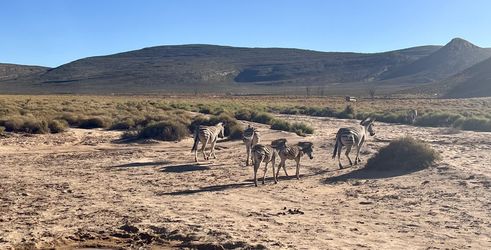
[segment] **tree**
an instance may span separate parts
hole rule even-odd
[[[373,87],[369,89],[368,92],[372,100],[373,101],[375,97],[376,91],[377,90]]]

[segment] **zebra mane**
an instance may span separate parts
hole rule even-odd
[[[287,139],[283,138],[279,139],[277,139],[272,141],[271,144],[271,146],[276,148],[278,147],[282,147],[286,146],[287,142]]]

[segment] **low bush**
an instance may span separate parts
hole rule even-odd
[[[464,130],[478,131],[487,132],[491,132],[491,121],[490,119],[482,118],[470,117],[472,118],[460,118],[454,122],[453,127],[458,128]]]
[[[66,121],[70,127],[78,127],[83,119],[83,117],[82,116],[71,113],[63,113],[58,119]]]
[[[294,132],[299,135],[313,134],[314,133],[314,129],[306,124],[304,123],[293,123],[290,127],[290,131]]]
[[[92,118],[88,118],[81,120],[80,124],[77,126],[80,128],[88,129],[99,128],[106,128],[110,127],[111,123],[110,119],[106,117],[90,117]]]
[[[264,124],[269,124],[271,125],[274,119],[274,116],[270,114],[262,112],[258,113],[256,113],[254,112],[251,117],[251,121]]]
[[[35,134],[42,134],[49,133],[50,131],[48,126],[48,122],[44,120],[40,120],[33,117],[13,117],[8,119],[4,120],[0,123],[4,128],[5,126],[5,131],[12,132],[19,132]]]
[[[64,120],[52,120],[48,122],[48,126],[51,133],[59,133],[63,132],[67,130],[69,126],[68,127],[68,122],[67,122]]]
[[[113,123],[110,129],[115,130],[128,130],[136,127],[136,124],[134,119],[130,118],[125,118],[120,121]]]
[[[275,119],[271,124],[271,129],[278,130],[286,131],[290,131],[291,128],[291,124],[288,122],[284,120],[279,119]]]
[[[5,130],[5,127],[1,126],[0,127],[0,134],[3,134]]]
[[[137,138],[142,139],[154,139],[166,141],[179,141],[189,136],[189,132],[185,124],[179,122],[171,121],[164,121],[162,122],[154,123],[147,126],[140,130],[137,135]]]
[[[410,137],[404,137],[393,141],[388,145],[380,150],[377,154],[368,160],[366,167],[367,170],[386,171],[416,171],[427,167],[434,163],[439,158],[439,154],[428,145]]]
[[[416,122],[416,125],[420,126],[439,127],[449,127],[453,125],[455,121],[462,118],[462,116],[458,114],[444,113],[439,113],[435,112],[437,113],[428,113],[418,118]]]
[[[256,112],[246,109],[241,109],[235,112],[235,118],[239,120],[244,120],[251,121],[253,116],[253,114]]]
[[[336,115],[338,117],[336,118],[347,119],[351,119],[355,118],[356,114],[355,113],[355,108],[353,106],[349,105],[347,105],[344,110]]]
[[[272,123],[271,125],[271,129],[278,130],[293,132],[299,135],[303,136],[307,134],[313,134],[314,130],[314,129],[304,123],[290,123],[287,121],[279,119],[275,119]]]

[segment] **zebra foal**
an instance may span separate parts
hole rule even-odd
[[[198,145],[200,141],[202,144],[202,151],[204,159],[207,160],[213,155],[216,160],[216,154],[215,156],[214,148],[219,136],[223,138],[224,136],[224,126],[221,122],[214,126],[205,126],[201,125],[196,129],[194,137],[194,143],[191,152],[195,152],[195,162],[198,162]],[[205,152],[205,148],[208,143],[212,144],[211,145],[211,149],[208,157]]]
[[[333,153],[332,158],[335,159],[337,153],[339,166],[342,170],[343,167],[340,160],[341,151],[344,145],[347,148],[345,154],[349,161],[351,166],[354,164],[349,156],[349,154],[353,146],[355,146],[357,151],[355,161],[355,165],[361,162],[359,155],[361,148],[363,145],[369,134],[370,136],[374,136],[375,134],[373,127],[373,123],[375,120],[369,117],[361,121],[359,127],[340,128],[336,135],[336,139]]]
[[[260,142],[260,133],[257,131],[258,130],[250,125],[248,125],[248,128],[244,130],[243,137],[243,142],[245,143],[247,156],[246,165],[247,167],[249,164],[250,157],[253,162],[253,157],[251,153],[252,147]]]
[[[293,146],[288,145],[286,139],[279,139],[272,142],[272,145],[275,145],[278,149],[278,154],[280,158],[280,163],[277,170],[276,174],[276,178],[278,178],[281,167],[283,169],[287,177],[288,175],[286,168],[286,160],[295,160],[296,164],[296,178],[299,179],[300,161],[303,155],[308,155],[310,159],[313,159],[313,142],[299,142],[297,145]]]
[[[272,162],[272,167],[274,183],[276,184],[277,183],[277,179],[275,175],[275,161],[277,157],[278,159],[278,152],[273,146],[260,144],[257,144],[252,147],[253,162],[254,168],[254,183],[257,188],[257,172],[260,166],[260,164],[264,162],[265,166],[262,182],[263,185],[265,182],[265,176],[267,171],[268,163]]]

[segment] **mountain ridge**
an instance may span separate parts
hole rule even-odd
[[[54,68],[43,68],[30,74],[17,75],[0,81],[0,91],[13,92],[26,92],[30,91],[80,93],[126,93],[159,92],[197,92],[195,91],[262,93],[266,90],[274,92],[283,92],[287,89],[297,89],[301,91],[310,86],[328,86],[331,90],[344,89],[349,92],[349,88],[365,88],[369,85],[392,89],[412,87],[442,80],[463,70],[491,56],[491,49],[485,49],[459,38],[455,38],[444,46],[428,45],[377,53],[333,52],[326,52],[288,48],[255,48],[202,44],[168,45],[150,47],[107,55],[82,58]]]

